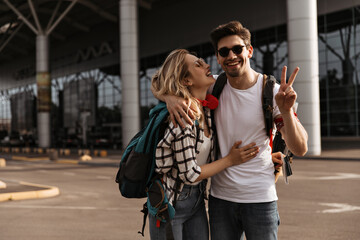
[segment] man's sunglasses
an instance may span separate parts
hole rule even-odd
[[[223,57],[227,57],[229,54],[230,50],[235,54],[238,55],[242,53],[243,49],[246,46],[242,45],[236,45],[231,48],[232,49],[226,48],[228,47],[223,47],[219,49],[218,48],[218,53]]]

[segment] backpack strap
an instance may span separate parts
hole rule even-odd
[[[263,110],[264,114],[264,118],[266,130],[267,135],[270,137],[270,134],[273,128],[273,115],[272,117],[273,109],[273,90],[275,83],[275,78],[271,75],[268,76],[264,74],[263,77],[263,81],[262,98]]]
[[[217,79],[213,88],[212,95],[216,97],[217,98],[219,98],[223,89],[227,82],[227,78],[225,72],[224,72],[220,74]]]
[[[144,214],[143,219],[143,223],[142,230],[137,232],[139,233],[137,234],[141,234],[144,238],[144,231],[146,223],[146,221],[148,214],[147,202],[146,201],[143,205],[143,209],[140,211]]]
[[[227,82],[226,72],[222,72],[218,77],[216,80],[215,84],[212,91],[212,95],[218,99],[219,99],[220,95]],[[211,110],[211,117],[213,133],[216,134],[217,134],[216,126],[215,121],[215,113],[214,115],[215,110]],[[220,150],[217,137],[215,135],[215,157],[219,156]]]

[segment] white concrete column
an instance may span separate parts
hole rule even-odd
[[[321,155],[321,149],[320,116],[319,81],[318,39],[317,22],[317,0],[287,0],[287,22],[289,63],[288,74],[289,76],[296,66],[300,66],[300,71],[294,83],[294,88],[298,95],[298,100],[299,104],[298,111],[299,118],[307,131],[309,136],[308,147],[309,147],[307,155]]]
[[[139,66],[138,47],[137,4],[137,0],[120,0],[119,2],[120,20],[120,74],[122,91],[121,89],[122,97],[122,138],[123,146],[126,146],[131,139],[140,129],[140,110],[139,87]]]
[[[38,135],[39,147],[47,148],[51,146],[50,130],[51,128],[50,114],[51,108],[51,81],[49,67],[49,41],[48,36],[44,35],[37,35],[36,40],[36,68],[37,76],[36,74],[37,84],[37,90],[38,94],[37,99],[37,123]]]

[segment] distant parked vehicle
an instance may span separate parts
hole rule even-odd
[[[69,135],[69,136],[64,138],[63,140],[62,138],[62,147],[69,147],[69,148],[73,147],[75,148],[81,146],[81,140],[75,135]]]
[[[1,141],[1,145],[6,146],[15,147],[19,147],[24,146],[24,140],[22,136],[14,134],[14,135],[7,136],[2,140]]]

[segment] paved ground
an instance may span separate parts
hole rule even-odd
[[[29,240],[56,239],[149,239],[147,227],[144,238],[137,234],[142,224],[142,215],[139,211],[144,201],[143,199],[131,200],[121,197],[114,180],[120,156],[115,154],[105,157],[98,157],[89,162],[78,162],[76,157],[63,159],[56,162],[48,160],[9,160],[11,156],[2,153],[0,157],[5,157],[7,166],[0,169],[0,180],[6,183],[8,187],[0,190],[0,200],[2,195],[7,194],[16,188],[16,191],[38,191],[57,187],[60,191],[59,195],[41,197],[25,200],[0,202],[0,225],[1,239],[25,239]],[[293,240],[308,239],[326,240],[331,239],[360,239],[360,143],[355,141],[344,144],[328,141],[321,156],[296,159],[292,165],[294,175],[289,178],[290,184],[286,185],[281,177],[277,184],[281,222],[279,233],[279,239]],[[41,185],[24,186],[21,181]]]

